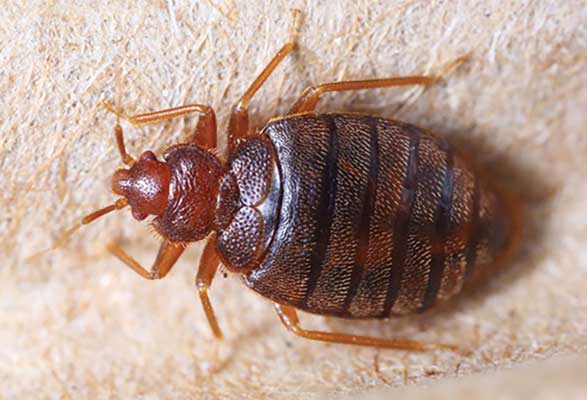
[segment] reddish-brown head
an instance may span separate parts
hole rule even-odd
[[[140,221],[150,216],[154,216],[151,225],[166,241],[185,244],[205,238],[215,227],[215,217],[218,192],[223,169],[222,162],[208,149],[215,146],[200,146],[196,144],[182,144],[171,147],[163,155],[163,160],[159,161],[152,151],[145,151],[137,161],[126,152],[122,128],[118,124],[114,129],[119,152],[123,161],[130,168],[119,169],[112,176],[112,191],[120,197],[112,204],[97,210],[85,216],[77,226],[68,231],[69,235],[82,225],[86,225],[111,212],[130,206],[134,218]],[[215,126],[214,119],[211,126]]]
[[[155,155],[150,151],[145,151],[137,162],[128,169],[120,169],[115,172],[112,177],[112,188],[113,192],[124,197],[131,207],[133,217],[138,220],[143,220],[149,215],[162,215],[167,206],[171,176],[171,171],[169,165],[165,162],[158,161]]]

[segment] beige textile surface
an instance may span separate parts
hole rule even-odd
[[[0,398],[305,398],[349,396],[386,387],[429,382],[491,371],[557,354],[586,352],[587,344],[587,256],[586,177],[587,134],[587,3],[583,1],[376,1],[356,0],[307,2],[270,0],[178,2],[170,1],[145,2],[35,1],[4,4],[0,9],[0,123],[1,239],[0,260]],[[236,277],[217,278],[210,294],[226,337],[218,353],[192,285],[201,245],[194,245],[164,281],[144,282],[105,251],[104,243],[115,238],[145,265],[150,265],[159,244],[127,211],[111,215],[80,231],[67,246],[27,262],[26,258],[55,242],[62,231],[88,212],[112,202],[108,177],[121,164],[112,135],[115,118],[97,106],[104,99],[114,102],[133,114],[194,102],[205,102],[216,108],[221,133],[226,128],[229,108],[288,36],[289,7],[305,10],[298,51],[283,64],[251,104],[255,125],[286,111],[306,85],[332,80],[432,73],[457,56],[469,53],[470,61],[451,73],[447,79],[426,90],[405,88],[327,96],[318,109],[363,111],[408,120],[443,135],[472,153],[477,162],[523,196],[528,224],[520,258],[479,290],[438,311],[394,320],[352,323],[302,315],[302,324],[318,329],[341,330],[386,337],[400,336],[456,343],[474,350],[469,357],[445,352],[411,353],[308,342],[283,331],[269,303],[244,288]],[[188,137],[198,119],[185,118],[140,128],[124,125],[131,155],[148,148],[158,152]],[[539,378],[534,385],[550,385]]]
[[[577,384],[584,379],[584,374],[587,367],[587,359],[583,356],[578,357],[562,356],[546,360],[527,362],[510,369],[491,371],[481,374],[476,374],[463,377],[439,380],[429,385],[417,385],[389,388],[373,388],[359,395],[348,395],[340,399],[357,400],[398,399],[406,400],[433,399],[443,400],[466,399],[490,400],[499,399],[528,399],[539,400],[562,399],[585,399],[585,385]]]

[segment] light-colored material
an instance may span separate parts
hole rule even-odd
[[[467,399],[485,400],[504,399],[522,399],[545,400],[554,399],[577,400],[585,398],[584,374],[587,369],[587,357],[562,357],[558,356],[547,360],[533,360],[511,368],[501,369],[480,374],[457,378],[439,379],[425,385],[396,388],[377,388],[367,391],[360,395],[341,396],[339,400],[375,400],[380,399],[425,400],[432,398],[442,400]]]
[[[514,2],[467,0],[457,2],[385,1],[293,2],[289,4],[260,0],[239,2],[210,0],[187,6],[172,1],[147,4],[48,2],[4,5],[0,17],[0,180],[3,184],[0,221],[2,239],[0,275],[0,397],[131,398],[141,397],[250,398],[325,398],[496,370],[519,363],[587,349],[587,255],[586,170],[587,140],[587,3],[580,0],[553,2],[524,0]],[[150,266],[159,244],[123,209],[79,230],[67,246],[26,262],[27,257],[51,245],[86,213],[113,202],[109,178],[121,164],[113,131],[117,118],[98,106],[106,99],[129,115],[197,102],[211,105],[217,113],[219,130],[227,127],[229,110],[275,52],[287,41],[291,5],[305,10],[297,51],[282,64],[250,103],[255,126],[289,109],[306,86],[328,81],[433,73],[453,58],[466,54],[472,59],[434,87],[367,91],[324,96],[318,109],[362,111],[407,120],[446,137],[468,149],[479,163],[522,194],[527,208],[527,238],[520,260],[479,290],[438,311],[394,320],[354,323],[301,315],[304,328],[452,343],[473,349],[468,357],[447,352],[410,353],[309,342],[284,331],[270,305],[235,280],[217,276],[209,294],[225,337],[220,347],[215,344],[192,283],[202,244],[189,249],[166,279],[154,282],[142,280],[104,250],[108,240],[119,239],[131,256]],[[122,121],[128,153],[135,157],[148,148],[158,152],[189,137],[197,122],[193,117],[136,128]],[[550,385],[545,378],[531,384]]]

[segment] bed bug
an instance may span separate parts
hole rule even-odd
[[[295,48],[296,36],[294,29],[289,41],[281,48],[232,109],[228,130],[228,143],[223,161],[218,157],[216,119],[212,107],[195,104],[126,117],[111,106],[106,107],[134,125],[151,123],[189,114],[200,114],[193,141],[168,148],[161,159],[147,150],[135,161],[126,151],[120,123],[114,128],[121,159],[129,168],[116,170],[112,178],[112,191],[121,197],[112,205],[84,217],[84,225],[109,212],[130,206],[133,217],[139,221],[153,215],[152,224],[163,240],[153,266],[148,271],[113,242],[107,246],[111,252],[142,277],[151,280],[164,278],[190,243],[206,240],[195,282],[210,328],[217,339],[223,337],[207,293],[220,264],[240,276],[247,287],[273,302],[278,316],[287,329],[302,337],[321,341],[413,350],[457,348],[449,344],[422,343],[408,339],[368,337],[341,333],[304,330],[300,325],[296,310],[326,316],[356,319],[381,318],[423,311],[447,300],[510,256],[519,232],[517,203],[485,175],[479,174],[460,152],[444,140],[408,123],[368,115],[349,113],[315,113],[315,107],[324,93],[409,85],[428,85],[437,81],[439,76],[415,76],[327,83],[307,88],[287,115],[272,119],[258,131],[248,128],[248,103],[282,60]]]

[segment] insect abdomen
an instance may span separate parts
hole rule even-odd
[[[497,194],[478,178],[445,141],[426,134],[414,126],[386,119],[348,114],[307,114],[272,121],[264,130],[275,146],[282,182],[282,198],[275,236],[263,261],[244,281],[261,295],[312,313],[358,318],[382,317],[423,310],[460,292],[465,282],[493,263],[510,243],[509,215]]]

